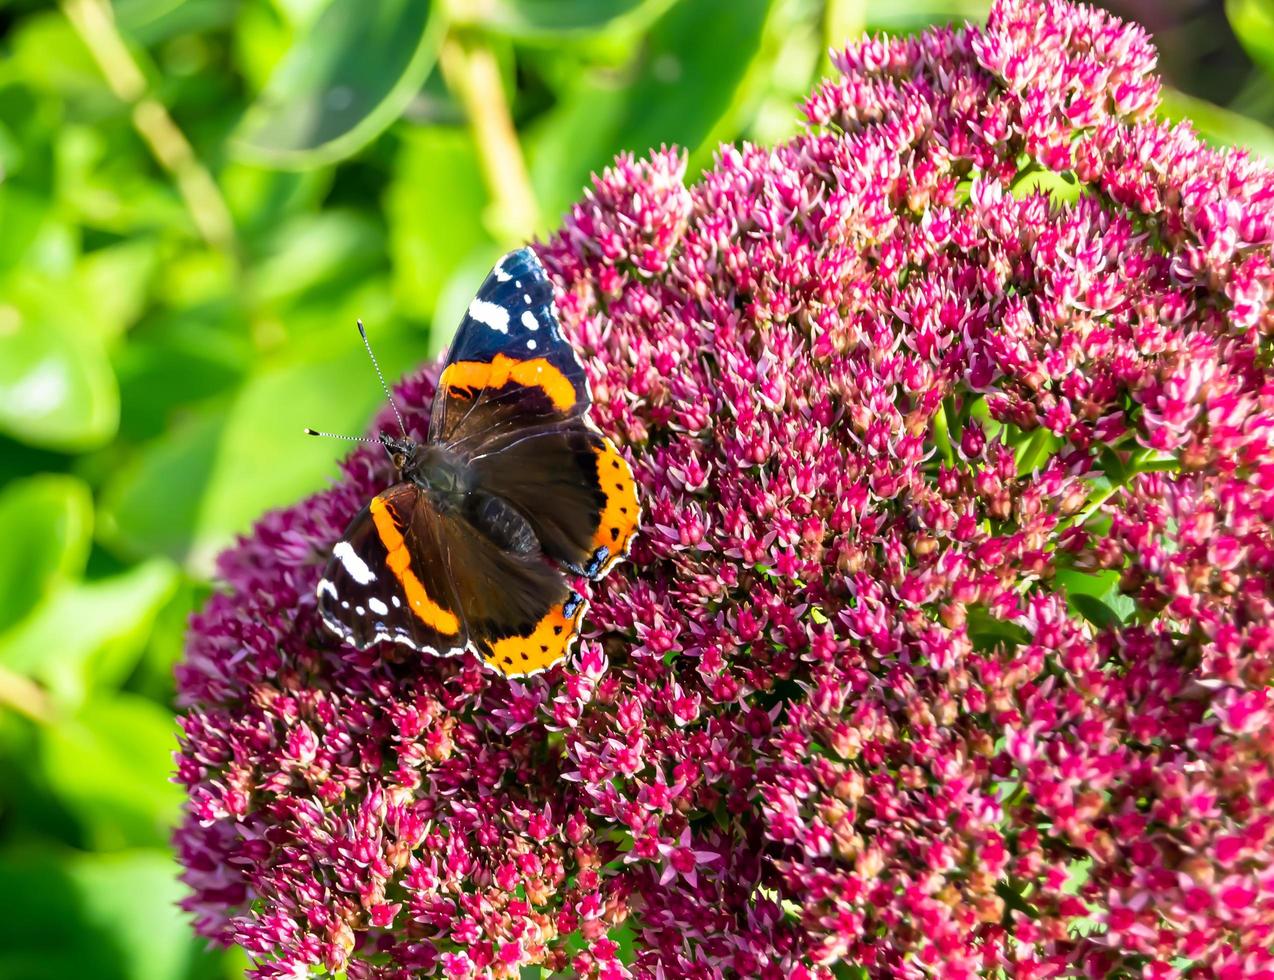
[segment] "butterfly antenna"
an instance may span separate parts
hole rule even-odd
[[[311,436],[331,438],[340,440],[361,442],[374,444],[379,443],[379,440],[372,437],[337,434],[315,430],[306,426],[304,433]]]
[[[408,437],[402,418],[389,387],[385,380],[369,341],[362,320],[356,320],[359,332],[383,389],[396,417],[404,438]]]

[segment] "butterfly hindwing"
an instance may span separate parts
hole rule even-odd
[[[577,419],[550,429],[501,439],[488,445],[472,464],[482,487],[512,504],[528,518],[546,556],[593,580],[603,577],[627,552],[641,515],[631,468],[610,441]]]
[[[467,639],[444,563],[438,533],[438,517],[418,487],[409,483],[399,483],[378,495],[354,518],[342,539],[338,541],[318,586],[318,609],[325,623],[347,642],[361,648],[380,641],[390,641],[447,656],[463,651]]]
[[[471,643],[491,667],[509,676],[519,676],[543,670],[565,658],[575,638],[584,612],[584,601],[570,588],[563,573],[547,561],[533,541],[525,550],[499,546],[483,529],[483,519],[473,512],[468,514],[443,517],[440,530],[450,577],[460,598],[462,615]]]
[[[431,415],[430,439],[473,451],[486,441],[523,428],[544,425],[585,414],[591,402],[586,375],[571,345],[562,334],[555,307],[552,284],[535,253],[527,247],[507,254],[492,270],[471,303],[459,327],[440,380]]]

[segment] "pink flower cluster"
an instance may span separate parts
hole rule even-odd
[[[863,41],[836,56],[840,74],[809,97],[805,133],[778,147],[722,147],[714,167],[688,188],[678,153],[617,161],[540,252],[563,292],[558,306],[592,376],[596,419],[633,460],[648,517],[630,560],[595,591],[584,642],[568,666],[518,684],[485,672],[476,661],[340,649],[319,625],[312,598],[322,561],[352,513],[390,477],[380,451],[355,451],[339,486],[265,520],[220,566],[228,587],[195,619],[180,682],[187,708],[177,774],[190,799],[177,840],[199,932],[248,949],[262,978],[341,969],[351,978],[516,976],[523,964],[597,977],[1274,977],[1274,174],[1243,154],[1208,149],[1188,129],[1155,123],[1154,53],[1140,29],[1062,0],[1000,0],[986,26]],[[410,426],[424,433],[435,367],[398,388]]]

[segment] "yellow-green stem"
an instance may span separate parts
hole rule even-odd
[[[161,167],[172,177],[199,234],[209,245],[222,251],[235,252],[235,235],[232,217],[218,186],[164,106],[148,92],[145,77],[117,29],[108,0],[62,0],[63,12],[91,54],[116,97],[130,106],[133,125]]]
[[[46,724],[52,721],[55,713],[50,700],[45,691],[29,679],[0,665],[0,708],[6,708],[24,716],[38,724]]]
[[[479,41],[453,34],[445,40],[440,53],[440,64],[446,83],[463,107],[477,148],[483,178],[491,198],[494,230],[499,237],[522,241],[533,236],[538,222],[539,209],[503,87],[499,67],[493,52]]]

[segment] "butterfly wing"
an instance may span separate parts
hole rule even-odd
[[[487,445],[470,463],[482,489],[503,499],[526,516],[546,555],[577,573],[592,579],[601,579],[627,555],[641,517],[632,469],[611,441],[577,419],[548,429],[505,438]]]
[[[326,625],[345,641],[361,649],[380,641],[390,641],[442,656],[463,652],[468,640],[448,572],[442,538],[441,518],[415,484],[399,483],[378,495],[354,518],[341,540],[337,542],[317,589],[318,609]]]
[[[567,656],[578,632],[587,604],[569,586],[562,572],[546,561],[537,547],[522,553],[498,545],[463,515],[447,515],[441,520],[440,529],[449,573],[460,599],[463,621],[471,644],[492,668],[509,676],[523,676],[549,668]]]
[[[483,488],[509,502],[530,520],[547,556],[580,574],[600,579],[626,554],[641,517],[630,465],[586,418],[592,400],[585,374],[572,347],[562,333],[553,300],[553,286],[534,252],[526,248],[505,255],[484,282],[457,333],[434,403],[430,435],[468,456]]]
[[[583,416],[591,404],[586,375],[570,343],[562,335],[553,298],[553,286],[535,253],[527,247],[504,255],[484,281],[460,324],[436,393],[431,414],[430,439],[470,453],[489,440]]]

